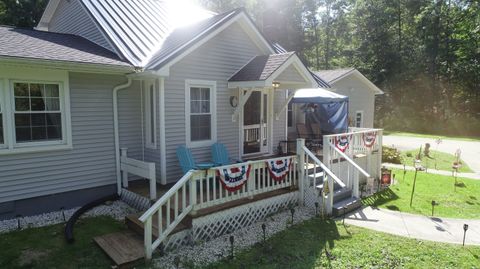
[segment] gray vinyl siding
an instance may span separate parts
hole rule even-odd
[[[216,81],[217,127],[217,141],[225,144],[231,157],[239,157],[239,121],[232,122],[232,115],[234,110],[229,103],[230,96],[238,94],[236,89],[227,89],[227,82],[230,77],[256,55],[264,54],[254,44],[240,26],[233,24],[170,68],[170,75],[165,81],[165,94],[166,102],[165,106],[166,136],[166,146],[167,178],[168,182],[173,182],[179,179],[182,175],[176,154],[176,148],[180,145],[185,145],[186,141],[185,116],[185,79]],[[197,162],[211,161],[210,147],[191,149]]]
[[[75,0],[71,1],[61,0],[57,9],[48,26],[50,32],[68,33],[81,36],[109,50],[114,51],[114,50],[91,17],[87,12],[80,2],[80,0]]]
[[[300,82],[304,83],[305,81],[305,80],[299,73],[294,66],[290,66],[287,68],[279,75],[277,80],[291,82]]]
[[[124,148],[128,148],[128,157],[139,160],[144,160],[142,132],[143,125],[142,124],[142,94],[140,88],[140,81],[134,81],[128,89],[121,90],[118,92],[119,132],[120,147]]]
[[[70,84],[72,133],[73,149],[57,151],[6,155],[0,156],[0,202],[17,200],[82,189],[115,184],[115,162],[113,133],[112,94],[113,87],[125,81],[125,77],[101,74],[69,73]]]
[[[373,128],[374,118],[374,110],[375,96],[373,91],[364,83],[354,75],[351,75],[336,82],[332,85],[332,90],[339,94],[349,96],[349,117],[351,121],[351,125],[354,126],[355,116],[356,111],[363,111],[363,128]]]
[[[278,153],[277,148],[280,142],[287,139],[287,128],[286,107],[279,115],[279,120],[275,120],[275,114],[279,111],[286,100],[286,90],[276,90],[274,92],[273,117],[272,115],[273,121],[273,126],[272,130],[273,132],[273,136],[272,145],[273,153]],[[285,148],[285,143],[281,145]]]

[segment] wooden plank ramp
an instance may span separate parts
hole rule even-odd
[[[132,232],[118,232],[95,237],[94,240],[107,255],[120,267],[125,267],[132,263],[145,257],[143,241],[143,238],[136,234]]]

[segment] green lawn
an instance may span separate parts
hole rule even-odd
[[[424,172],[418,172],[415,192],[412,207],[409,207],[414,175],[415,171],[407,171],[403,181],[403,170],[394,170],[397,183],[384,191],[364,199],[364,204],[394,210],[399,210],[403,212],[408,212],[416,214],[431,215],[431,205],[432,199],[439,204],[435,207],[435,216],[468,219],[480,219],[480,180],[475,180],[463,178],[459,178],[455,192],[454,185],[454,178],[450,176],[446,176],[431,174],[427,174]]]
[[[456,159],[454,155],[442,152],[431,150],[430,155],[431,158],[425,157],[422,151],[422,165],[430,169],[434,169],[436,164],[437,169],[440,170],[452,171],[452,167],[453,163]],[[414,162],[415,158],[419,151],[420,150],[412,150],[401,152],[401,155],[403,163],[408,166],[414,166]],[[462,161],[462,166],[460,167],[459,172],[473,173],[466,163]]]
[[[466,136],[448,136],[438,135],[426,134],[414,133],[406,132],[394,131],[390,131],[384,130],[383,135],[405,136],[425,138],[439,139],[437,138],[453,140],[471,141],[478,142],[480,141],[480,137]]]
[[[108,217],[98,217],[94,218],[82,219],[74,226],[75,240],[73,244],[66,244],[63,232],[64,228],[63,224],[39,228],[33,228],[20,231],[16,231],[5,234],[0,234],[0,268],[7,268],[11,269],[16,268],[111,268],[112,262],[92,240],[96,236],[126,229],[124,224]]]
[[[341,222],[325,221],[314,218],[277,234],[267,240],[265,244],[258,244],[249,249],[237,253],[234,259],[224,260],[206,267],[210,269],[239,268],[303,268],[307,269],[314,268],[435,268],[480,268],[480,247],[463,247],[456,245],[436,243],[404,238],[352,226],[343,226]],[[326,245],[332,256],[333,260],[327,259],[324,250]]]

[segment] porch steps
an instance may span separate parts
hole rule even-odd
[[[131,214],[133,215],[128,215],[125,219],[126,224],[129,229],[142,236],[144,235],[144,224],[138,218],[143,214]],[[172,235],[181,231],[186,230],[191,228],[192,220],[191,216],[186,216],[174,229],[169,235]],[[156,213],[153,217],[152,226],[152,234],[154,238],[158,238],[158,218]],[[166,216],[165,211],[162,215],[162,227],[166,227]],[[173,210],[171,210],[171,217],[173,220]],[[143,242],[142,247],[143,249]]]
[[[333,215],[337,217],[342,215],[353,211],[361,207],[362,205],[361,198],[351,197],[350,198],[344,199],[340,201],[336,202],[334,202],[332,211]]]
[[[99,236],[98,236],[93,239],[104,252],[121,268],[130,267],[135,262],[145,257],[143,244],[143,238],[137,234],[132,232],[117,232]]]

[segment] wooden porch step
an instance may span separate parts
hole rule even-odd
[[[95,237],[94,240],[98,245],[119,267],[123,267],[132,263],[145,257],[144,251],[143,238],[136,234],[132,232],[118,232]]]
[[[143,213],[135,214],[128,215],[125,219],[126,224],[131,230],[140,235],[144,236],[144,224],[138,219]],[[192,218],[187,215],[174,229],[170,234],[171,235],[179,232],[185,230],[190,229],[192,225]],[[158,217],[156,213],[152,219],[152,234],[156,239],[158,236]],[[163,209],[162,216],[162,226],[164,231],[166,227],[166,213]],[[173,220],[174,213],[173,210],[170,210],[171,220]]]

